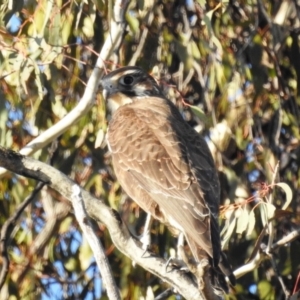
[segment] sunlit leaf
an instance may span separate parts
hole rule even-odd
[[[139,22],[137,18],[129,14],[126,14],[126,19],[133,33],[135,33],[139,32]]]
[[[81,245],[79,249],[79,262],[80,260],[81,269],[85,270],[86,269],[90,266],[93,256],[93,253],[90,246],[85,238],[83,236],[83,239]]]
[[[254,210],[252,209],[249,214],[248,228],[247,229],[246,236],[249,236],[247,237],[251,236],[252,233],[255,226],[256,221],[255,216]]]
[[[237,222],[236,233],[240,234],[244,232],[248,226],[249,220],[249,213],[247,209],[245,208],[240,208],[239,211],[240,214],[237,220]]]
[[[232,218],[225,235],[224,236],[222,240],[222,249],[225,249],[234,231],[236,224],[237,220],[234,216],[234,218]]]
[[[102,147],[100,146],[104,143],[104,139],[105,135],[103,130],[101,129],[99,129],[97,135],[95,143],[95,148],[97,148]]]
[[[71,272],[76,271],[76,270],[78,267],[79,262],[76,257],[69,257],[67,261],[64,263],[64,267],[65,267],[67,271]]]
[[[44,95],[43,92],[43,88],[41,80],[41,73],[39,68],[37,64],[35,62],[34,64],[35,78],[35,82],[38,89],[38,95],[41,100],[42,100]]]
[[[212,36],[212,40],[214,44],[221,53],[223,52],[223,48],[221,43],[219,39],[214,35]],[[224,78],[220,76],[222,75],[223,76],[224,74],[222,65],[220,65],[219,72],[222,72],[219,74],[217,74],[219,77],[223,79]],[[221,80],[218,81],[221,83]],[[223,82],[224,84],[224,81]]]
[[[265,225],[270,219],[274,217],[274,215],[276,208],[273,204],[269,203],[263,203],[265,202],[261,203],[260,208],[261,212],[262,224]]]
[[[14,262],[18,263],[19,264],[23,263],[25,259],[24,256],[21,255],[17,252],[19,251],[9,251],[9,253]]]
[[[94,25],[93,21],[90,17],[90,16],[86,17],[84,19],[82,30],[86,37],[89,38],[93,37],[94,35]]]
[[[53,13],[51,20],[51,30],[49,30],[48,38],[47,40],[49,44],[57,46],[61,46],[62,45],[61,32],[61,14],[59,9],[54,12]],[[50,8],[49,5],[48,7]]]
[[[197,0],[197,1],[200,5],[203,9],[204,8],[206,4],[206,0]]]
[[[59,233],[62,234],[66,232],[70,229],[70,226],[73,220],[73,218],[72,217],[68,217],[64,219],[60,224]]]
[[[283,189],[286,195],[286,201],[284,205],[282,207],[283,210],[287,209],[290,204],[292,200],[293,195],[292,192],[292,191],[289,185],[283,182],[279,182],[281,183],[277,183],[273,185],[278,186]]]
[[[72,26],[74,18],[74,16],[73,14],[70,14],[62,16],[63,19],[62,24],[61,35],[62,43],[63,45],[67,44],[67,42],[70,37],[70,35],[72,31]]]
[[[275,300],[275,292],[273,287],[269,281],[264,280],[259,282],[257,288],[258,294],[260,299],[267,300]]]
[[[210,120],[203,111],[202,109],[201,109],[197,106],[190,105],[189,107],[190,107],[192,111],[201,121],[207,125],[209,124]]]

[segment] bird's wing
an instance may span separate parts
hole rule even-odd
[[[218,213],[219,187],[218,181],[212,158],[206,143],[189,125],[184,122],[176,108],[166,104],[162,105],[162,99],[151,97],[151,103],[141,103],[145,100],[119,108],[109,125],[108,140],[112,154],[114,167],[118,178],[125,191],[139,204],[144,199],[138,199],[134,191],[129,191],[128,180],[133,180],[141,189],[145,190],[158,205],[164,214],[170,216],[169,223],[174,226],[173,221],[181,226],[186,234],[193,237],[198,245],[202,247],[217,263],[219,256],[220,248],[219,233],[216,218]],[[215,243],[216,248],[211,246]]]

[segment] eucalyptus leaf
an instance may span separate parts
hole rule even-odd
[[[283,182],[279,182],[281,183],[277,183],[273,185],[280,187],[285,192],[286,196],[286,201],[282,208],[284,210],[286,210],[290,204],[292,200],[293,195],[292,192],[292,191],[289,185]]]
[[[241,234],[247,229],[249,222],[249,213],[247,209],[245,208],[239,208],[240,215],[239,216],[237,220],[237,222],[236,233]]]
[[[254,210],[252,209],[249,214],[249,218],[247,231],[246,234],[247,237],[251,236],[252,233],[254,229],[256,221],[255,216]]]

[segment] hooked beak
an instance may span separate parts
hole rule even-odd
[[[103,88],[102,93],[104,100],[107,100],[108,96],[108,92],[105,88],[104,90]]]
[[[108,92],[107,88],[106,90],[105,87],[103,80],[101,79],[99,83],[99,88],[102,93],[104,100],[107,100]]]

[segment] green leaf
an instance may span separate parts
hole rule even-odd
[[[21,255],[18,253],[14,251],[9,251],[10,256],[11,258],[14,262],[15,263],[20,264],[24,263],[25,259],[23,255]]]
[[[79,264],[80,262],[81,269],[86,270],[89,266],[91,264],[92,256],[93,258],[93,253],[85,237],[83,235],[82,243],[79,249]]]
[[[232,217],[230,221],[229,220],[229,225],[225,235],[222,241],[222,249],[224,249],[226,247],[235,228],[237,219],[236,217]]]
[[[73,221],[73,218],[72,217],[68,217],[64,219],[61,223],[59,229],[59,233],[62,234],[63,234],[69,231],[71,225]]]
[[[197,1],[202,8],[205,8],[206,2],[206,0],[197,0]]]
[[[263,225],[265,226],[266,222],[267,224],[269,220],[274,217],[274,215],[276,208],[273,204],[269,203],[261,203],[260,207],[261,209],[261,216]]]
[[[0,100],[0,144],[1,146],[5,146],[10,148],[13,142],[12,132],[7,130],[6,124],[8,120],[8,117],[9,113],[5,105],[5,101]],[[4,97],[0,90],[0,98],[3,99]]]
[[[201,54],[197,44],[193,41],[190,41],[190,49],[192,54],[195,59],[201,59]]]
[[[51,19],[51,28],[49,31],[48,36],[48,43],[52,45],[60,46],[62,45],[61,34],[61,14],[59,9],[54,12]]]
[[[247,209],[245,208],[241,208],[236,212],[240,212],[240,214],[237,220],[237,226],[236,233],[240,234],[244,232],[247,229],[249,221],[249,213]]]
[[[69,257],[69,258],[64,264],[65,269],[70,272],[73,272],[77,270],[78,268],[78,266],[79,262],[77,258],[73,257]]]
[[[126,14],[126,21],[127,21],[130,28],[133,33],[137,33],[139,32],[139,28],[140,24],[138,19],[132,15],[128,14]]]
[[[104,145],[102,144],[106,144],[105,141],[105,134],[103,130],[104,129],[99,129],[96,137],[95,146],[94,145],[95,149],[96,149],[102,146]]]
[[[217,48],[221,53],[223,52],[223,48],[221,43],[219,39],[218,39],[214,34],[211,38],[212,41]],[[220,65],[219,71],[222,71],[220,75],[222,74],[223,76],[223,65]]]
[[[275,300],[275,296],[273,287],[272,286],[269,281],[264,280],[262,282],[261,280],[258,284],[257,290],[258,290],[259,299],[264,300]]]
[[[39,99],[42,100],[44,95],[43,92],[43,88],[41,79],[42,77],[41,78],[41,73],[39,68],[37,64],[34,62],[35,79],[36,87],[37,85]]]
[[[210,120],[200,108],[196,106],[189,105],[189,106],[194,114],[204,123],[209,126]]]
[[[238,127],[237,129],[236,127],[236,132],[235,132],[237,147],[238,145],[239,149],[243,150],[247,147],[248,143],[248,141],[244,136],[244,131],[242,127]]]
[[[280,183],[276,183],[275,185],[281,187],[284,191],[286,195],[286,201],[282,208],[282,210],[288,209],[287,208],[291,202],[292,200],[292,191],[289,185],[285,183],[281,182]]]
[[[255,226],[256,221],[255,216],[253,208],[250,212],[249,217],[248,226],[246,234],[247,237],[249,237],[252,233]]]
[[[84,18],[82,30],[86,37],[88,38],[92,38],[94,35],[94,23],[90,17],[91,16],[86,16],[88,17]]]

